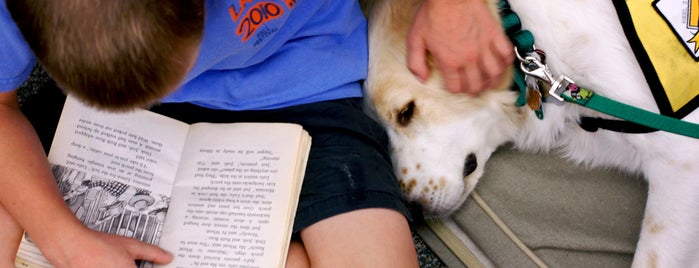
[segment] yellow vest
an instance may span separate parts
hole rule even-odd
[[[699,106],[699,0],[613,0],[630,44],[642,68],[660,110],[662,114],[678,118],[684,117]]]

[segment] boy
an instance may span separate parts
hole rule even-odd
[[[120,111],[162,103],[153,109],[192,121],[227,120],[285,121],[300,123],[313,135],[313,146],[294,228],[295,238],[290,248],[288,266],[415,267],[417,263],[406,212],[387,154],[387,139],[381,128],[361,112],[361,82],[366,76],[366,23],[357,2],[329,0],[300,1],[202,0],[179,1],[151,0],[95,1],[7,0],[0,10],[0,58],[9,61],[0,67],[0,173],[0,265],[11,265],[22,228],[29,233],[47,258],[58,267],[132,267],[134,258],[168,263],[173,257],[159,248],[130,239],[90,231],[77,222],[58,195],[43,151],[31,127],[18,109],[14,90],[27,76],[35,56],[60,87],[85,102],[104,109]],[[467,31],[465,40],[447,30],[470,20],[481,20],[487,12],[479,0],[427,0],[416,17],[416,23],[411,34],[409,65],[419,78],[426,78],[425,53],[430,52],[447,78],[449,91],[476,93],[497,77],[511,60],[509,44],[502,34],[487,30],[497,25],[492,18],[479,22],[485,30]]]

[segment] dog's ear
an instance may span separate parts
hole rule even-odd
[[[405,127],[410,123],[416,112],[416,105],[414,100],[412,100],[405,105],[397,112],[396,121],[397,125]]]

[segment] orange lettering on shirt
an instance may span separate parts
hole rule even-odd
[[[277,4],[272,2],[261,2],[249,9],[246,14],[242,16],[236,33],[242,36],[242,41],[247,41],[257,30],[260,26],[271,20],[282,16],[284,12],[283,8]]]
[[[240,14],[244,12],[246,4],[250,3],[254,0],[239,0],[239,5],[240,7],[237,11],[234,4],[229,7],[229,12],[233,21],[237,23],[240,16]]]
[[[298,0],[285,0],[286,6],[290,9],[292,9],[295,5],[297,1]]]

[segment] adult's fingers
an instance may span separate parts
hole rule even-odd
[[[463,83],[462,83],[460,92],[465,92],[471,94],[476,94],[483,90],[484,85],[486,78],[483,73],[482,66],[474,65],[470,67],[463,67],[464,73],[463,71],[464,78],[462,79]]]
[[[409,34],[407,42],[407,67],[420,81],[424,81],[428,78],[430,70],[427,62],[427,58],[426,54],[427,52],[425,44],[422,38],[413,34]]]
[[[500,34],[498,38],[493,39],[492,46],[494,51],[502,60],[508,64],[512,63],[514,60],[514,46],[507,37],[504,34]]]
[[[443,67],[437,67],[440,69],[445,89],[452,93],[459,93],[464,91],[464,85],[467,85],[469,83],[464,72],[466,70],[462,68],[452,67],[441,66]]]

